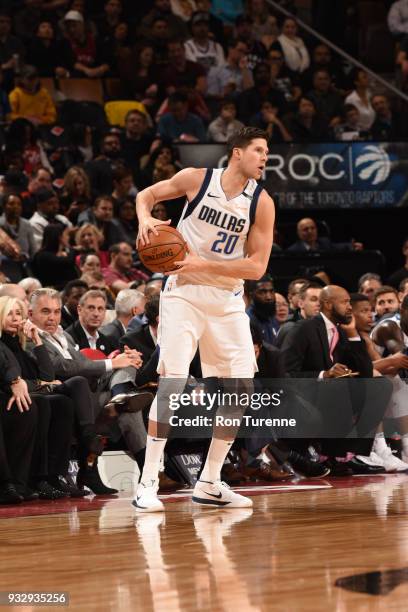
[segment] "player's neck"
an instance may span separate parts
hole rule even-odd
[[[221,185],[224,192],[229,199],[243,192],[248,182],[248,177],[243,174],[239,169],[231,166],[228,166],[223,172],[221,176]]]

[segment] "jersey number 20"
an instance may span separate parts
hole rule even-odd
[[[232,254],[237,243],[239,236],[237,235],[230,235],[225,232],[221,231],[216,234],[219,236],[219,239],[215,240],[211,248],[211,251],[217,253],[223,253],[227,255]]]

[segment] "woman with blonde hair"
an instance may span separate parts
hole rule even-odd
[[[82,464],[89,463],[91,456],[93,464],[96,456],[102,453],[104,446],[103,439],[96,433],[95,416],[96,407],[87,380],[80,376],[72,377],[63,382],[55,380],[54,366],[44,345],[38,328],[26,316],[26,306],[21,300],[4,295],[0,300],[0,345],[19,371],[21,395],[15,399],[18,408],[24,408],[31,403],[32,396],[39,405],[37,431],[34,452],[31,468],[31,486],[41,499],[56,499],[67,496],[82,497],[87,493],[66,481],[73,431],[74,417],[78,433],[78,452],[79,460]],[[102,492],[108,494],[116,490],[104,488]]]
[[[104,235],[96,226],[90,223],[85,223],[76,231],[75,240],[76,250],[80,253],[94,253],[99,257],[101,264],[101,268],[109,266],[109,252],[101,251],[100,248],[104,241]],[[79,268],[79,256],[76,259],[76,264]]]
[[[72,166],[66,173],[64,177],[64,185],[60,200],[61,205],[63,212],[73,224],[76,224],[79,214],[88,208],[91,204],[91,187],[89,179],[85,171],[80,166]]]

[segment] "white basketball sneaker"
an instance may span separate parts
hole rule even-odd
[[[158,498],[157,494],[159,486],[159,481],[153,479],[145,483],[140,483],[138,486],[135,499],[131,502],[137,512],[142,512],[146,513],[153,512],[159,512],[164,511],[164,505]]]
[[[369,457],[378,463],[377,464],[381,465],[385,468],[386,472],[402,472],[408,470],[408,464],[402,461],[392,453],[391,447],[387,447],[387,449],[379,453],[372,451]]]
[[[193,493],[192,501],[197,504],[202,505],[216,507],[235,508],[252,507],[253,503],[252,500],[239,494],[234,492],[227,484],[219,480],[212,482],[198,480],[195,486]]]

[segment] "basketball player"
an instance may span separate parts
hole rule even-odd
[[[150,410],[145,465],[133,504],[138,512],[160,512],[165,508],[157,496],[159,463],[166,443],[166,435],[160,425],[167,422],[169,392],[183,392],[191,361],[199,345],[203,376],[221,378],[233,385],[244,386],[247,392],[257,367],[248,318],[243,299],[243,279],[257,280],[265,273],[272,247],[275,211],[272,199],[257,183],[265,168],[268,153],[267,134],[258,128],[244,128],[229,140],[228,165],[227,169],[184,169],[169,180],[159,182],[138,193],[136,208],[139,221],[139,237],[141,247],[149,243],[149,232],[158,233],[156,228],[161,222],[151,216],[151,211],[156,203],[185,195],[187,200],[178,228],[189,246],[189,252],[183,261],[177,263],[177,273],[172,273],[167,279],[161,295],[158,340],[160,351],[158,371],[161,377],[157,396]],[[213,427],[213,436],[205,465],[193,493],[193,502],[208,506],[231,507],[251,507],[251,500],[234,492],[220,480],[220,471],[236,433],[222,427]]]

